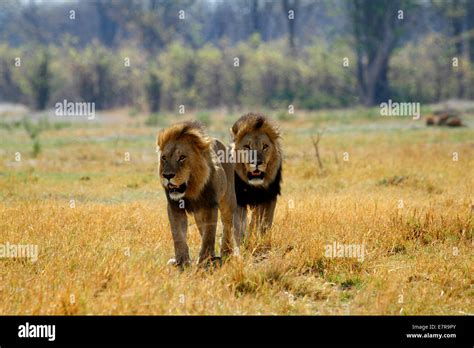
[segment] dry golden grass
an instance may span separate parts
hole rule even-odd
[[[41,134],[43,150],[37,159],[31,158],[29,140],[22,130],[1,130],[0,195],[0,243],[35,244],[40,248],[37,262],[19,258],[0,258],[0,314],[376,314],[473,314],[473,191],[474,145],[472,128],[442,129],[408,128],[409,120],[356,120],[353,127],[340,122],[327,122],[328,129],[319,143],[325,171],[318,170],[310,137],[315,131],[312,115],[303,115],[296,119],[282,121],[285,155],[283,193],[278,203],[274,228],[265,238],[250,237],[240,257],[229,260],[221,268],[207,271],[195,267],[181,272],[165,264],[174,253],[166,213],[166,200],[156,177],[155,128],[142,127],[137,117],[127,125],[100,125],[50,130]],[[354,258],[329,258],[324,256],[325,246],[334,243],[363,244],[366,252],[363,263]],[[212,133],[228,141],[226,130],[233,118],[213,114]],[[197,255],[200,239],[191,219],[188,238],[193,258]],[[21,162],[14,162],[15,151],[23,153]],[[452,161],[452,152],[457,152],[460,160]],[[125,152],[130,152],[130,162],[124,160]],[[372,125],[381,125],[381,130],[373,130]],[[349,160],[343,161],[344,152],[348,152]],[[70,199],[75,200],[75,208],[70,207]]]

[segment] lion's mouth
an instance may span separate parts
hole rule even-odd
[[[175,185],[171,183],[168,183],[168,189],[169,193],[183,193],[186,191],[187,185],[188,184],[184,183],[180,185]]]
[[[255,170],[251,172],[248,172],[247,176],[249,181],[252,180],[263,180],[264,178],[265,173],[259,170]]]

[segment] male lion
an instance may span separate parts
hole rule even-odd
[[[218,212],[219,207],[223,226],[223,235],[221,243],[221,255],[228,255],[232,250],[232,231],[238,231],[239,227],[233,228],[234,221],[233,217],[236,207],[236,202],[234,186],[234,165],[230,163],[220,163],[216,155],[217,151],[226,151],[225,146],[217,140],[210,139],[204,132],[200,122],[185,122],[176,124],[158,133],[157,144],[160,152],[159,173],[162,185],[165,191],[168,203],[167,208],[174,244],[175,258],[169,260],[169,264],[183,266],[190,263],[190,259],[188,247],[186,240],[187,230],[187,213],[193,214],[202,239],[201,249],[199,254],[198,263],[215,260],[215,241]]]
[[[231,128],[234,142],[234,149],[236,153],[243,151],[252,151],[255,155],[253,160],[235,164],[235,189],[238,208],[237,212],[240,222],[240,239],[243,235],[247,217],[247,207],[253,209],[252,219],[250,225],[251,229],[264,233],[272,224],[277,198],[280,193],[280,186],[282,178],[282,153],[279,140],[280,136],[278,128],[267,118],[263,114],[249,113],[239,118]]]

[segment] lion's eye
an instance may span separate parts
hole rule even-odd
[[[186,156],[182,155],[179,157],[179,161],[184,161],[186,158]]]
[[[250,150],[250,146],[248,145],[244,145],[243,148],[249,150]]]
[[[163,161],[166,161],[166,156],[163,155],[161,158]]]
[[[264,144],[263,146],[263,150],[267,149],[269,146],[270,145]]]

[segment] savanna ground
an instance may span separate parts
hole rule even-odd
[[[198,118],[208,124],[211,134],[229,142],[228,129],[239,115],[219,111],[151,118],[129,110],[120,110],[98,113],[95,120],[79,122],[65,118],[50,118],[37,138],[31,136],[7,114],[3,114],[0,132],[0,243],[39,245],[39,256],[36,262],[20,258],[0,258],[0,314],[303,314],[307,315],[330,314],[472,314],[474,310],[472,242],[473,228],[474,111],[471,107],[462,117],[468,127],[452,129],[425,126],[423,120],[416,121],[408,117],[380,117],[377,109],[284,113],[269,113],[278,117],[282,130],[285,156],[283,191],[277,206],[274,227],[265,238],[250,237],[240,258],[231,259],[220,268],[206,271],[194,266],[182,272],[165,264],[173,254],[173,245],[166,213],[166,199],[157,179],[157,155],[155,151],[155,136],[157,129],[179,119]],[[366,255],[361,263],[355,258],[325,258],[325,246],[333,243],[364,244]],[[196,257],[201,240],[191,218],[188,236],[192,258]],[[318,129],[325,128],[319,147],[324,169],[319,169],[311,139]],[[16,162],[16,152],[21,153],[21,160]]]

